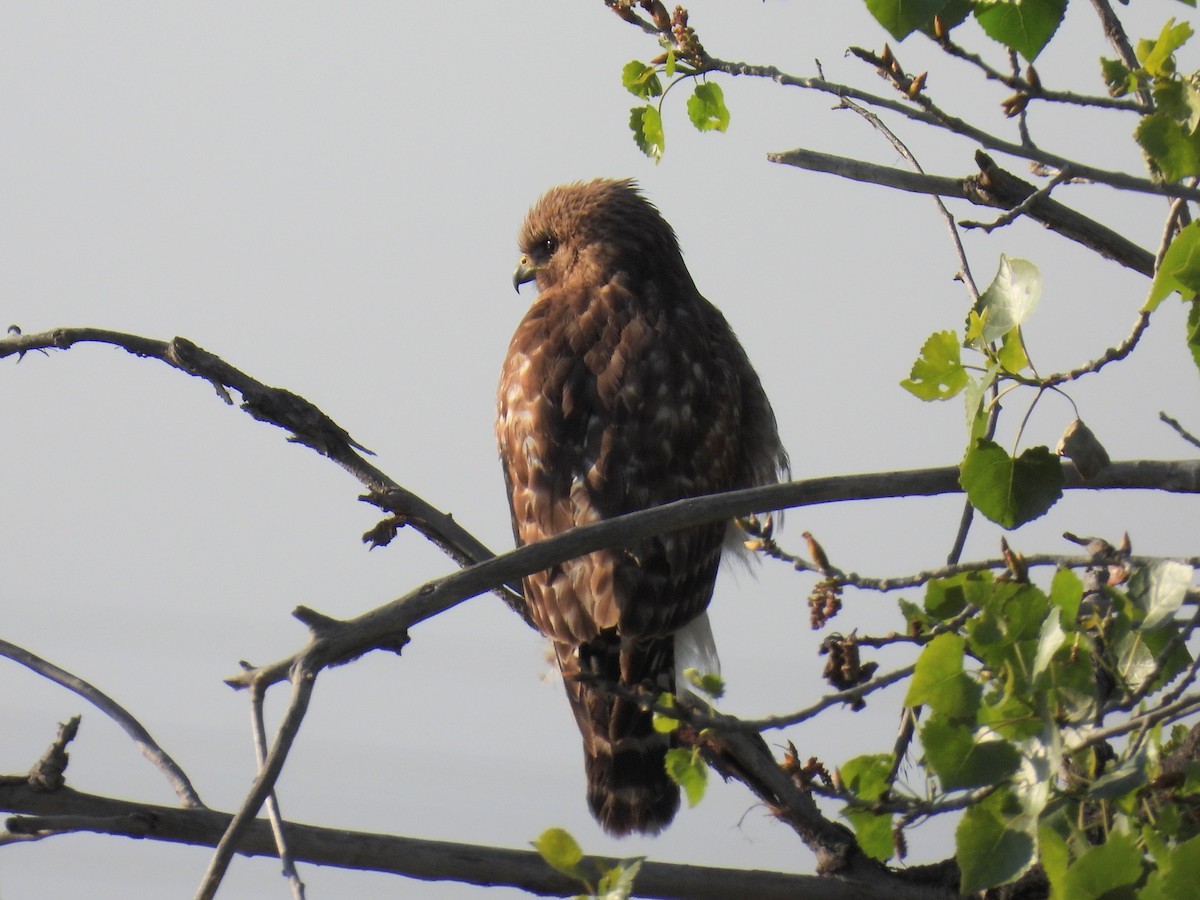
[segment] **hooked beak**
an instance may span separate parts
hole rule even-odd
[[[523,255],[520,259],[512,277],[514,289],[519,293],[521,285],[535,279],[540,268],[532,263],[527,256]]]

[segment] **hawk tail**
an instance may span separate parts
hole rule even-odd
[[[604,830],[615,837],[635,832],[657,834],[671,822],[680,804],[679,788],[665,770],[666,753],[672,746],[672,736],[654,731],[651,713],[641,710],[635,702],[612,691],[613,684],[627,690],[645,687],[652,691],[674,691],[674,635],[670,634],[646,641],[622,640],[615,635],[604,635],[578,647],[578,666],[585,680],[566,680],[567,691],[583,736],[589,807]]]

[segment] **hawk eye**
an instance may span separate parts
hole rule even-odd
[[[541,255],[548,259],[555,251],[558,245],[556,240],[551,236],[545,236],[538,246],[538,250]]]

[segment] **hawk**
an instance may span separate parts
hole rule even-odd
[[[530,210],[519,235],[520,262],[513,276],[514,287],[535,279],[540,292],[515,331],[500,376],[496,432],[508,490],[516,541],[522,545],[551,537],[571,528],[688,497],[778,482],[787,465],[772,409],[750,362],[722,314],[699,293],[684,263],[675,233],[631,180],[597,180],[552,188]],[[715,652],[706,614],[730,523],[715,523],[635,541],[578,558],[525,578],[524,593],[533,623],[550,639],[583,740],[590,810],[607,833],[658,833],[674,818],[680,793],[663,766],[672,738],[653,730],[650,715],[605,686],[676,692],[684,666],[715,671]]]

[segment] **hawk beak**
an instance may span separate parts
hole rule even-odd
[[[533,264],[528,257],[523,255],[520,259],[512,277],[514,288],[518,293],[521,285],[535,279],[540,267]]]

